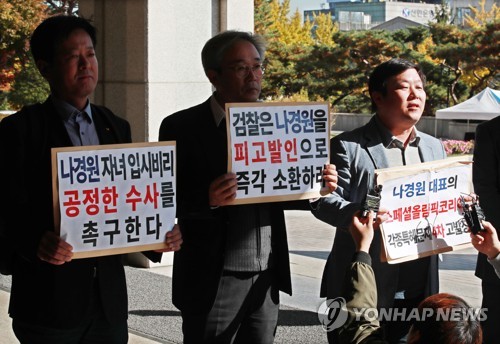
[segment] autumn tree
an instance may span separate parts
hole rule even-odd
[[[331,51],[331,57],[335,60],[327,61],[322,61],[319,65],[319,69],[324,71],[329,74],[325,81],[327,89],[330,95],[329,100],[336,112],[370,112],[370,103],[367,91],[367,85],[368,77],[374,67],[389,58],[388,56],[398,56],[401,52],[401,47],[393,41],[389,32],[383,31],[355,31],[353,32],[342,32],[336,36],[337,48]],[[326,98],[326,94],[319,93]]]
[[[317,15],[314,15],[313,28],[313,36],[316,44],[318,44],[332,47],[335,46],[334,36],[338,33],[339,29],[337,25],[333,22],[331,16],[325,13],[321,13]]]
[[[303,23],[299,12],[295,10],[294,15],[290,16],[290,0],[284,0],[282,4],[277,0],[273,0],[269,2],[270,14],[270,26],[268,27],[271,31],[276,33],[276,37],[281,42],[287,45],[294,44],[312,44],[311,29],[311,24],[307,22]]]
[[[472,15],[465,15],[465,24],[474,29],[478,29],[482,26],[500,20],[500,6],[499,8],[495,2],[490,10],[486,10],[485,3],[486,5],[486,0],[478,0],[478,7],[468,5],[472,12]]]
[[[33,31],[47,16],[59,14],[72,15],[77,15],[78,9],[78,0],[8,0],[10,1],[0,1],[0,107],[6,109],[18,109],[23,105],[42,101],[49,95],[49,87],[46,81],[39,73],[29,51],[29,39]]]
[[[469,97],[475,94],[487,86],[494,88],[498,87],[500,75],[500,48],[499,44],[500,38],[500,19],[492,22],[473,30],[467,37],[465,41],[464,48],[462,49],[464,66],[463,67],[464,73],[467,78],[465,80],[471,91]]]
[[[10,0],[10,1],[0,1],[0,90],[8,91],[15,77],[23,67],[25,62],[29,57],[29,48],[28,41],[32,32],[41,21],[45,18],[47,6],[41,0]]]
[[[313,41],[310,32],[310,27],[304,27],[301,23],[300,16],[297,11],[294,16],[290,18],[289,13],[289,0],[285,0],[282,4],[277,0],[257,0],[255,9],[256,27],[256,32],[264,35],[268,42],[268,46],[265,65],[266,69],[263,84],[262,96],[265,98],[276,98],[289,96],[291,94],[300,91],[296,86],[296,74],[295,67],[296,63],[307,56],[307,52]],[[264,19],[266,23],[261,23],[257,24],[257,19]]]
[[[394,31],[339,31],[329,16],[316,16],[312,22],[299,23],[297,13],[289,16],[289,1],[265,0],[256,0],[256,19],[263,17],[267,23],[256,23],[256,30],[265,35],[269,42],[266,75],[263,81],[263,96],[268,99],[328,100],[336,112],[370,112],[370,102],[366,84],[369,75],[375,66],[393,57],[405,58],[422,65],[427,77],[427,101],[424,115],[434,115],[435,110],[463,101],[486,86],[495,87],[499,77],[499,20],[495,18],[496,5],[489,11],[482,10],[480,5],[474,17],[478,25],[467,30],[450,24],[450,14],[444,1],[435,22],[428,25]],[[267,13],[258,13],[267,6]],[[304,37],[307,30],[310,38]]]
[[[16,77],[11,86],[10,92],[8,94],[8,101],[11,107],[12,108],[17,109],[26,104],[33,104],[39,102],[43,102],[47,97],[50,92],[50,89],[48,84],[38,71],[32,57],[27,61],[25,62],[23,67]]]
[[[276,98],[291,97],[296,94],[307,94],[303,88],[304,82],[302,76],[298,74],[297,64],[307,58],[314,44],[320,44],[333,45],[332,36],[337,30],[328,16],[317,16],[318,22],[303,22],[297,10],[290,17],[290,0],[285,0],[281,3],[277,0],[257,0],[255,10],[256,32],[264,35],[268,41],[268,50],[266,62],[266,69],[262,94],[266,98]],[[311,33],[314,24],[318,35],[314,38]],[[266,20],[264,24],[256,22],[260,19]]]
[[[255,10],[254,15],[254,29],[255,33],[264,36],[269,43],[272,40],[277,36],[277,32],[272,26],[273,21],[276,19],[271,10],[271,2],[268,0],[254,0],[254,6]]]

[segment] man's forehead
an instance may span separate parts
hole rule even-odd
[[[261,60],[259,53],[256,47],[252,43],[247,41],[242,40],[236,42],[225,52],[224,56],[223,61],[230,64],[245,62],[252,60],[257,62]]]
[[[73,41],[89,41],[93,42],[88,32],[83,29],[80,28],[76,28],[69,33],[64,37],[62,37],[61,42],[62,44]]]
[[[245,58],[234,58],[236,59],[227,60],[227,63],[230,64],[235,64],[248,62],[249,60]],[[250,60],[255,62],[257,63],[261,61],[260,57],[258,56]]]
[[[408,69],[398,74],[391,76],[387,78],[386,82],[391,82],[395,83],[400,82],[406,82],[415,83],[422,82],[421,78],[417,71],[414,69]]]
[[[83,47],[88,50],[93,50],[94,48],[92,44],[92,43],[84,45],[76,43],[69,43],[61,45],[59,47],[60,52],[61,51],[70,51],[80,49]]]
[[[93,43],[89,35],[85,33],[84,31],[85,35],[81,34],[76,37],[72,36],[74,32],[67,37],[61,40],[59,44],[57,46],[58,50],[63,51],[61,52],[74,50],[79,49],[83,46],[87,49],[94,49]]]

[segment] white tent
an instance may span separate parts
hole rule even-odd
[[[454,106],[436,111],[436,118],[441,119],[477,120],[489,120],[500,115],[500,91],[494,90],[487,87],[482,91],[468,100]]]

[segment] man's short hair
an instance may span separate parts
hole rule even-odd
[[[212,70],[220,71],[222,60],[225,54],[233,45],[235,43],[239,41],[247,41],[254,45],[258,52],[262,62],[264,58],[266,47],[266,42],[262,36],[246,32],[229,30],[218,34],[207,41],[202,50],[201,54],[203,67],[205,71]]]
[[[65,15],[57,15],[45,19],[34,31],[30,40],[30,46],[31,52],[35,61],[42,60],[48,63],[52,63],[54,58],[55,52],[59,44],[69,37],[72,32],[77,29],[83,29],[90,37],[94,46],[96,45],[96,31],[89,21],[80,17]]]
[[[479,319],[481,310],[473,309],[460,297],[446,293],[441,293],[429,296],[418,305],[418,312],[421,318],[420,321],[415,321],[409,335],[408,342],[419,344],[430,343],[450,343],[473,344],[482,344],[482,331]],[[445,315],[449,319],[442,319]],[[428,311],[432,309],[432,314]]]
[[[415,69],[420,77],[425,87],[426,78],[420,66],[407,60],[398,58],[394,58],[390,60],[382,63],[376,67],[370,75],[368,85],[369,93],[371,97],[373,92],[380,92],[384,97],[387,93],[387,80],[392,77],[400,74],[409,69]],[[376,111],[377,109],[376,105],[372,98],[372,110]]]

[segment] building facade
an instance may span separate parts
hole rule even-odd
[[[324,13],[330,14],[333,20],[339,24],[339,28],[344,31],[353,30],[362,30],[369,29],[396,18],[399,17],[424,25],[426,25],[433,21],[441,1],[437,0],[411,1],[363,1],[327,0],[329,7],[328,9],[322,8],[304,11],[304,20],[312,20],[315,14]],[[452,20],[452,24],[463,26],[465,22],[466,15],[472,15],[473,13],[469,6],[479,6],[466,0],[449,0],[448,6]],[[496,0],[486,0],[485,9],[489,11],[492,7]]]

